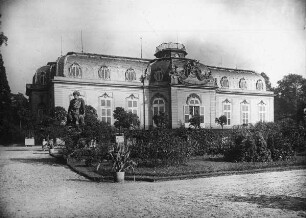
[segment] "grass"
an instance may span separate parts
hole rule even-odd
[[[149,167],[136,167],[134,173],[130,171],[126,172],[126,177],[149,178],[153,180],[177,179],[181,177],[187,178],[191,178],[211,175],[228,174],[243,172],[247,172],[266,171],[274,169],[288,169],[293,168],[298,166],[306,168],[306,156],[295,156],[290,160],[286,161],[264,162],[239,162],[237,163],[225,162],[222,157],[199,156],[201,157],[193,157],[185,164],[177,166]],[[106,178],[112,176],[111,167],[111,163],[106,161],[100,164],[99,172],[95,170],[97,165],[95,163],[93,167],[86,167],[84,161],[80,162],[73,162],[72,164],[77,170],[81,170],[84,174],[89,174],[98,173],[102,177]]]

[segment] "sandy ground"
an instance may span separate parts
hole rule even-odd
[[[225,176],[187,180],[151,183],[145,182],[125,182],[124,184],[92,182],[73,172],[67,166],[57,162],[39,147],[0,147],[0,217],[287,217],[306,217],[306,170],[298,170],[278,172]]]

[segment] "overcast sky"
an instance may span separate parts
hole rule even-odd
[[[48,62],[55,61],[61,54],[61,37],[63,55],[70,51],[81,52],[81,32],[82,30],[84,52],[102,54],[135,57],[140,57],[140,38],[142,36],[143,58],[154,58],[155,47],[164,42],[179,42],[185,45],[188,53],[187,57],[196,59],[207,65],[253,70],[259,73],[264,72],[269,76],[273,86],[285,75],[292,73],[299,74],[306,78],[306,32],[305,28],[306,0],[156,0],[152,1],[142,0],[28,0],[0,0],[1,4],[0,10],[2,23],[1,29],[8,38],[8,45],[1,48],[9,84],[13,93],[25,93],[25,84],[31,82],[36,69]]]

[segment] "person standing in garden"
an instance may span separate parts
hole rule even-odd
[[[71,123],[76,126],[79,127],[79,124],[84,125],[85,107],[85,103],[83,99],[79,97],[80,95],[81,94],[77,91],[74,91],[73,93],[74,99],[71,100],[69,105],[68,112],[68,124]]]

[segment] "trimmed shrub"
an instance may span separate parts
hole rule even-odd
[[[272,161],[271,152],[268,148],[267,144],[261,132],[257,131],[253,131],[241,129],[232,132],[231,140],[227,141],[227,148],[224,154],[225,160],[233,162],[239,162],[243,161],[248,162],[267,162]]]

